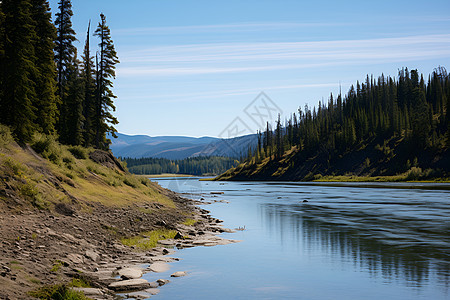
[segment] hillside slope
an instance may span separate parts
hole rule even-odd
[[[11,137],[8,128],[0,125],[0,235],[2,239],[0,243],[0,299],[30,299],[29,292],[51,284],[79,284],[78,277],[86,280],[101,273],[115,264],[124,264],[128,261],[139,259],[141,256],[122,244],[120,240],[157,229],[163,232],[170,232],[189,217],[193,218],[198,215],[198,209],[192,206],[191,202],[163,189],[146,178],[129,174],[111,154],[104,151],[59,145],[52,137],[37,135],[29,145],[19,146]],[[112,299],[113,295],[103,295],[108,299]]]
[[[425,180],[429,179],[444,180],[450,178],[450,152],[448,148],[434,149],[429,149],[418,154],[412,151],[413,147],[402,138],[394,138],[387,142],[373,140],[365,146],[330,157],[328,153],[324,151],[309,155],[299,150],[295,147],[285,152],[280,159],[268,158],[256,163],[254,159],[229,170],[215,179],[220,180],[267,180],[300,181],[322,180],[331,181],[339,180],[350,181],[368,181],[372,180],[387,181]]]
[[[319,102],[319,107],[310,108],[306,105],[304,109],[300,108],[283,125],[279,117],[274,130],[268,123],[265,132],[258,134],[258,145],[254,153],[249,153],[244,164],[225,173],[218,179],[280,180],[381,180],[380,176],[392,176],[383,180],[424,180],[450,177],[450,76],[443,67],[439,67],[430,75],[427,83],[417,70],[402,69],[399,73],[398,79],[381,75],[377,80],[372,76],[367,75],[365,82],[351,87],[344,97],[340,94],[335,99],[331,93],[327,104]]]

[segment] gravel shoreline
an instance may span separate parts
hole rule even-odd
[[[140,277],[147,272],[162,272],[167,270],[167,263],[178,260],[167,255],[175,253],[174,248],[221,245],[238,242],[218,237],[219,233],[233,231],[222,227],[220,220],[211,217],[208,211],[195,206],[196,202],[169,191],[165,192],[175,202],[177,209],[169,209],[157,203],[135,204],[125,207],[109,207],[99,204],[90,203],[90,212],[75,210],[71,207],[61,207],[55,212],[16,208],[4,206],[0,207],[0,234],[2,238],[0,247],[0,299],[32,299],[27,293],[44,285],[69,282],[75,278],[80,278],[90,283],[91,288],[73,288],[83,292],[91,299],[120,299],[119,293],[135,299],[145,299],[159,292],[159,287],[170,282],[170,278],[162,278],[154,282],[149,282]],[[119,237],[135,236],[142,232],[162,228],[178,231],[177,236],[173,239],[160,241],[158,246],[146,252],[120,243]],[[196,222],[190,226],[182,224],[187,214]],[[171,275],[177,277],[187,275],[181,271]],[[153,213],[146,213],[150,208]]]

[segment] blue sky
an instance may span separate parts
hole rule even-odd
[[[450,0],[410,1],[219,1],[79,0],[72,0],[74,15],[72,21],[79,40],[75,45],[82,51],[89,18],[96,27],[101,11],[106,15],[121,63],[117,65],[117,77],[114,82],[119,132],[130,134],[206,136],[232,136],[228,128],[241,127],[234,133],[245,134],[256,131],[259,125],[245,109],[252,105],[272,122],[279,111],[284,118],[306,104],[313,106],[323,99],[327,101],[330,93],[337,94],[341,85],[343,94],[347,92],[351,84],[364,79],[366,74],[395,76],[402,67],[416,69],[427,75],[440,65],[450,69]],[[262,113],[263,103],[270,103],[275,109]],[[254,99],[263,91],[271,100]],[[57,0],[50,0],[52,11],[57,9]]]

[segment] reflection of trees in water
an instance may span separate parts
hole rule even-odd
[[[366,223],[362,231],[355,222],[350,227],[349,223],[340,225],[336,220],[332,221],[334,217],[332,213],[327,215],[310,209],[311,205],[304,205],[272,204],[261,204],[261,218],[270,231],[278,235],[282,243],[288,243],[293,241],[301,246],[302,251],[327,253],[335,261],[352,261],[355,268],[365,270],[374,276],[382,275],[383,278],[390,281],[395,280],[405,281],[405,283],[419,286],[428,281],[431,274],[436,273],[437,280],[447,288],[450,284],[450,262],[448,250],[448,244],[444,241],[437,241],[410,243],[407,239],[402,243],[398,235],[392,237],[392,241],[389,236],[376,234],[379,231],[383,231],[384,223],[372,224],[372,228],[368,228]]]

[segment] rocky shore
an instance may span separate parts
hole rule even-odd
[[[149,282],[141,277],[148,272],[167,272],[170,263],[178,259],[168,255],[176,253],[174,249],[198,246],[213,246],[237,242],[221,238],[216,234],[232,231],[221,226],[221,221],[211,217],[207,211],[194,206],[194,202],[171,192],[167,192],[178,208],[170,211],[157,203],[135,204],[125,207],[110,207],[99,204],[90,204],[90,211],[77,210],[72,207],[63,205],[54,212],[31,209],[27,210],[19,210],[9,207],[0,207],[0,287],[0,299],[32,299],[28,292],[50,284],[77,282],[88,283],[88,287],[72,287],[92,299],[118,299],[126,297],[132,299],[145,299],[159,292],[159,287],[169,283],[172,278],[161,278],[154,282]],[[155,229],[168,229],[177,231],[175,238],[160,240],[157,247],[147,251],[123,245],[120,241],[121,237],[135,236],[142,232]],[[191,225],[182,225],[187,213],[196,222]],[[186,276],[186,271],[173,272],[172,277]]]

